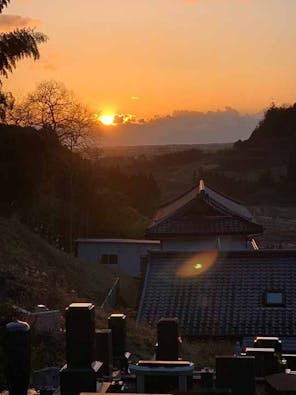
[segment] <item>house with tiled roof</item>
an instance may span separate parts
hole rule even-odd
[[[146,272],[138,314],[138,321],[154,326],[161,317],[178,317],[182,334],[191,337],[228,337],[242,338],[256,336],[280,336],[286,341],[296,335],[296,251],[274,250],[259,250],[255,243],[249,243],[250,239],[264,231],[262,227],[255,223],[249,210],[241,203],[231,199],[207,187],[201,182],[197,191],[195,188],[159,209],[147,231],[150,238],[156,237],[161,240],[162,250],[148,253]]]
[[[254,248],[253,236],[257,235],[263,232],[263,228],[254,222],[252,214],[243,204],[228,197],[206,186],[202,179],[197,188],[196,186],[184,194],[160,207],[147,230],[147,238],[161,240],[162,250],[166,250],[190,251],[215,249],[222,250],[241,250]]]
[[[217,249],[222,251],[233,250],[250,250],[257,247],[253,237],[263,231],[262,227],[254,222],[251,213],[243,204],[223,195],[210,188],[202,182],[179,197],[161,206],[154,216],[151,225],[147,228],[146,240],[114,239],[90,239],[80,238],[76,240],[76,251],[79,258],[92,264],[99,264],[116,266],[122,271],[137,277],[141,276],[141,258],[150,252],[159,250],[170,251],[192,251]]]

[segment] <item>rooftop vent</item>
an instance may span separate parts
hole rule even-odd
[[[199,182],[199,191],[200,195],[201,193],[205,193],[205,185],[203,180],[201,179]]]

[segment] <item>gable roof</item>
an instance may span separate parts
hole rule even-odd
[[[199,186],[191,189],[179,197],[160,207],[157,211],[150,225],[147,229],[147,235],[151,237],[166,237],[172,235],[184,235],[188,236],[213,234],[217,235],[224,234],[257,234],[263,232],[263,228],[252,221],[252,214],[243,204],[228,197],[204,185],[204,183],[201,179]]]
[[[187,253],[167,252],[150,252],[143,291],[137,320],[154,326],[161,317],[178,317],[182,334],[189,336],[290,336],[296,334],[296,251],[273,250],[267,251],[245,251],[215,254],[206,252]],[[280,307],[267,307],[264,303],[264,294],[268,291],[284,292],[285,305]]]

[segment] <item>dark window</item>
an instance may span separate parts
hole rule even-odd
[[[114,254],[109,254],[111,255],[106,254],[102,254],[100,260],[100,264],[118,264],[118,256]]]
[[[118,264],[118,256],[116,255],[109,255],[109,264]]]
[[[284,295],[282,291],[266,291],[264,301],[266,306],[271,306],[275,307],[278,306],[283,306],[284,304]]]

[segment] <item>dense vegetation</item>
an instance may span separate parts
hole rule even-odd
[[[158,204],[159,196],[159,190],[152,176],[139,173],[136,169],[133,174],[123,174],[119,168],[102,169],[99,162],[83,158],[77,153],[72,152],[60,143],[50,131],[2,125],[0,129],[0,181],[2,188],[0,199],[0,216],[15,216],[52,242],[69,250],[73,250],[73,240],[77,237],[120,237],[127,236],[132,237],[141,236],[147,222],[147,218]]]
[[[286,165],[290,156],[295,155],[296,135],[296,104],[293,105],[277,107],[273,105],[267,110],[263,119],[254,130],[249,139],[245,141],[239,141],[234,144],[234,153],[235,159],[241,157],[241,165],[243,158],[247,159],[247,165],[255,168],[256,166],[268,168],[271,166],[277,166]]]

